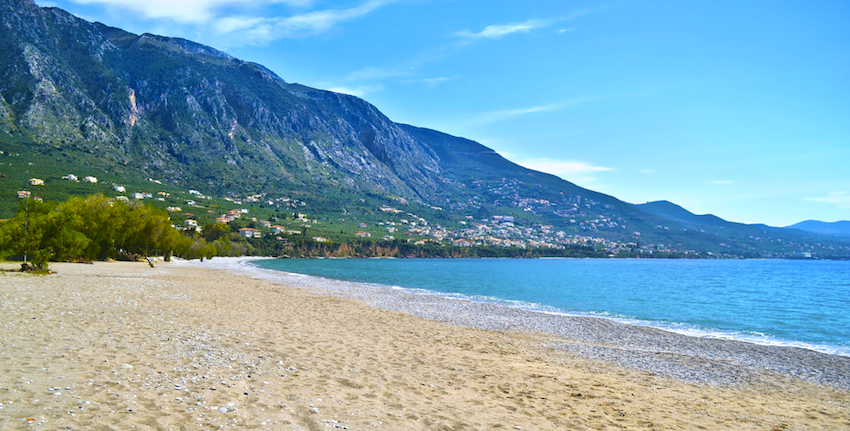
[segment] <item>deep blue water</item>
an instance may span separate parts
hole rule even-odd
[[[828,261],[756,260],[538,259],[280,259],[253,262],[258,266],[281,271],[427,291],[476,300],[499,302],[512,306],[573,314],[594,315],[701,336],[735,339],[766,344],[799,346],[850,357],[850,262]]]

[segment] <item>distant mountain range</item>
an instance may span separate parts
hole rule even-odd
[[[760,224],[749,225],[738,223],[729,222],[711,214],[701,215],[696,215],[669,201],[655,201],[635,206],[647,212],[676,221],[691,227],[707,227],[725,229],[755,229],[765,231],[781,232],[787,229],[794,229],[817,234],[850,236],[850,221],[841,221],[829,223],[815,220],[804,221],[784,228],[778,228]]]
[[[699,226],[709,226],[723,228],[734,226],[733,224],[713,215],[696,215],[677,205],[671,202],[662,200],[635,205],[636,207],[650,213],[694,227]]]
[[[550,244],[566,237],[613,243],[637,253],[695,252],[744,257],[788,257],[805,250],[826,257],[850,256],[850,242],[799,230],[730,223],[711,215],[697,216],[667,201],[633,205],[611,196],[588,190],[559,178],[519,166],[479,143],[428,129],[393,122],[372,105],[359,98],[287,82],[263,66],[241,60],[192,41],[149,34],[137,35],[99,23],[88,22],[57,8],[41,8],[30,0],[0,0],[0,156],[7,156],[0,165],[0,218],[11,216],[17,206],[17,180],[25,170],[49,180],[88,168],[116,181],[128,182],[155,179],[160,183],[222,197],[251,195],[272,196],[296,195],[329,222],[343,214],[378,214],[392,206],[437,224],[461,229],[484,220],[513,220],[512,225],[486,231],[481,242],[499,243],[500,235],[525,235],[522,244]]]
[[[839,221],[830,223],[826,222],[812,220],[808,220],[786,227],[790,229],[798,229],[803,231],[827,235],[833,235],[850,236],[850,221]]]

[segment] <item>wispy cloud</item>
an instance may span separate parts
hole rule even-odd
[[[403,68],[399,68],[393,69],[389,68],[368,67],[353,71],[349,74],[348,79],[355,80],[377,80],[404,76],[408,74],[410,70]]]
[[[613,171],[615,168],[608,168],[601,166],[597,166],[590,163],[571,160],[558,160],[546,158],[519,160],[516,163],[527,168],[560,176],[573,176],[579,174],[588,174],[594,172],[604,172]]]
[[[368,67],[353,71],[348,76],[348,80],[381,80],[391,78],[405,77],[409,78],[416,75],[416,71],[424,64],[442,60],[457,54],[467,48],[474,39],[498,39],[516,33],[526,33],[551,26],[556,23],[573,19],[590,12],[592,10],[580,10],[564,16],[548,19],[530,19],[523,22],[490,25],[477,32],[466,29],[453,33],[461,40],[455,40],[451,43],[435,47],[420,53],[413,58],[394,67]],[[458,78],[439,77],[433,78],[406,79],[406,83],[423,82],[430,88],[436,87],[443,83]],[[556,33],[562,33],[575,30],[575,28],[561,28]]]
[[[456,54],[463,49],[463,44],[450,44],[434,47],[418,53],[409,59],[392,66],[375,67],[373,66],[362,68],[349,73],[347,78],[351,80],[378,80],[392,78],[408,78],[408,82],[415,82],[412,78],[423,65],[443,60]]]
[[[549,26],[553,22],[550,20],[541,20],[531,19],[521,23],[514,23],[494,25],[489,25],[479,32],[475,33],[467,29],[454,33],[458,36],[473,39],[482,38],[497,39],[513,33],[527,33],[533,30]]]
[[[845,208],[850,209],[850,193],[844,192],[832,192],[828,196],[820,197],[815,197],[803,198],[807,201],[828,203],[836,205],[841,208]]]
[[[354,88],[342,86],[332,87],[328,89],[329,91],[346,94],[358,97],[363,97],[369,94],[375,93],[383,90],[383,85],[374,85],[370,86],[359,86]]]
[[[359,18],[380,7],[393,2],[393,0],[372,0],[359,6],[347,9],[327,10],[315,11],[291,17],[283,18],[277,20],[277,27],[284,34],[289,34],[299,32],[306,32],[310,33],[323,32],[342,22],[348,21]]]
[[[644,169],[642,169],[638,172],[642,174],[653,175],[657,173],[657,170],[648,168]]]
[[[595,178],[587,176],[589,173],[613,171],[614,168],[598,166],[582,161],[564,160],[560,160],[545,158],[538,158],[534,159],[517,160],[516,163],[527,168],[556,175],[563,178],[575,181],[580,181],[585,183],[595,181]]]
[[[426,78],[406,79],[401,82],[408,84],[423,84],[429,88],[434,88],[444,83],[457,79],[459,79],[455,77],[437,77],[433,78]]]
[[[169,33],[182,33],[198,35],[206,34],[205,39],[215,41],[219,48],[256,44],[263,44],[280,39],[310,36],[327,32],[342,23],[360,18],[381,7],[398,0],[368,0],[359,5],[344,9],[322,9],[303,12],[288,16],[280,16],[280,11],[270,6],[283,5],[303,9],[312,7],[314,0],[144,0],[70,0],[79,4],[97,4],[106,6],[111,13],[123,15],[134,14],[140,19],[174,22],[185,27],[175,29]]]
[[[540,29],[548,27],[556,23],[572,20],[579,17],[601,9],[605,9],[606,6],[577,10],[568,14],[547,19],[531,19],[518,23],[496,24],[487,26],[479,32],[474,32],[468,29],[461,30],[455,33],[456,36],[468,39],[498,39],[511,34],[518,33],[528,33]],[[567,32],[574,31],[576,28],[562,28],[557,30],[558,35]]]
[[[538,113],[550,112],[574,107],[601,99],[597,96],[581,96],[550,104],[540,105],[524,108],[501,110],[487,112],[480,114],[466,123],[470,126],[478,126],[511,119],[517,117]]]
[[[219,32],[230,40],[235,40],[242,44],[264,44],[275,40],[308,36],[324,33],[342,23],[360,18],[380,7],[395,1],[396,0],[371,0],[358,6],[346,9],[330,9],[313,11],[297,15],[286,17],[260,18],[247,16],[225,17],[217,19],[214,26]]]
[[[422,80],[428,87],[432,88],[437,86],[445,82],[447,82],[452,80],[455,78],[445,77],[438,77],[436,78],[427,78]]]
[[[263,18],[239,16],[235,16],[233,17],[226,17],[218,19],[213,23],[213,26],[217,32],[223,34],[250,29],[256,26],[264,24],[267,20]]]
[[[141,14],[142,18],[153,19],[170,19],[182,23],[206,23],[218,17],[220,9],[228,7],[240,7],[275,4],[284,4],[302,7],[311,5],[313,0],[183,0],[177,1],[169,0],[70,0],[78,4],[98,4],[106,6],[114,10],[126,10]]]

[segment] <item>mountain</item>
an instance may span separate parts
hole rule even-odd
[[[148,187],[152,180],[175,204],[186,204],[194,199],[176,200],[182,189],[241,202],[248,195],[257,209],[277,218],[292,216],[293,205],[316,216],[311,228],[331,236],[357,226],[414,221],[404,235],[444,243],[455,241],[491,245],[548,246],[575,243],[602,244],[613,253],[659,254],[693,252],[746,257],[787,256],[801,250],[823,250],[822,255],[850,254],[850,245],[796,230],[785,232],[764,226],[731,224],[711,216],[695,216],[670,204],[635,206],[543,173],[521,167],[479,143],[433,130],[393,122],[372,105],[360,98],[289,83],[266,68],[192,41],[149,34],[137,35],[99,23],[88,22],[57,8],[39,7],[30,0],[0,0],[0,191],[0,217],[9,217],[19,205],[13,190],[20,190],[24,175],[43,177],[52,186],[37,190],[46,200],[95,191],[115,194],[107,184]],[[95,186],[60,181],[72,172],[97,173],[107,185]],[[212,201],[200,217],[210,217],[229,201]]]
[[[850,232],[850,222],[838,222],[833,224],[811,221],[783,228],[773,227],[762,224],[746,224],[730,222],[711,214],[701,215],[694,214],[680,206],[668,201],[656,201],[634,206],[641,210],[679,223],[689,229],[693,229],[712,236],[747,242],[747,240],[768,241],[775,244],[784,244],[786,249],[797,250],[792,256],[798,256],[807,252],[806,247],[801,245],[807,242],[817,242],[830,243],[829,235],[849,235],[842,232],[841,228],[848,230],[843,231]],[[765,257],[770,254],[764,252],[761,256]]]
[[[29,0],[0,0],[0,52],[4,68],[0,88],[1,123],[10,141],[48,157],[85,159],[89,164],[123,176],[155,178],[167,183],[220,195],[259,191],[270,193],[301,191],[307,195],[351,195],[347,191],[402,198],[422,205],[445,207],[479,219],[503,213],[545,223],[553,205],[562,204],[591,221],[615,208],[632,213],[630,206],[612,197],[586,190],[556,177],[522,168],[480,144],[434,131],[394,123],[363,99],[287,82],[261,65],[245,62],[214,49],[186,40],[146,34],[136,35],[98,23],[90,23],[57,8],[40,8]],[[634,232],[618,223],[612,235],[625,231]]]
[[[91,23],[54,8],[40,8],[28,0],[2,0],[0,42],[4,68],[0,89],[0,123],[6,132],[26,134],[40,144],[71,150],[96,151],[107,164],[121,163],[144,175],[176,182],[200,184],[220,192],[238,183],[248,189],[321,183],[350,186],[425,199],[432,197],[440,170],[436,156],[368,103],[355,97],[289,84],[262,66],[235,59],[224,53],[189,41],[146,34],[139,36],[98,23]]]
[[[701,215],[696,215],[677,205],[671,202],[662,200],[648,203],[635,205],[637,208],[650,213],[694,227],[698,226],[702,227],[709,226],[723,228],[729,227],[733,224],[711,214]]]
[[[778,233],[791,233],[781,228],[772,227],[764,224],[749,224],[730,222],[711,214],[699,215],[694,214],[680,206],[668,201],[664,200],[635,205],[634,206],[644,211],[667,219],[676,221],[690,228],[707,229],[718,232],[723,229],[740,233],[747,233],[756,235],[769,232]]]
[[[827,235],[833,235],[850,236],[850,221],[839,221],[831,223],[813,220],[808,220],[786,227],[790,229],[798,229],[803,231]]]
[[[768,226],[764,224],[749,224],[730,222],[711,214],[699,215],[694,214],[680,206],[668,201],[661,200],[634,206],[646,212],[678,222],[689,228],[698,229],[703,232],[708,231],[721,236],[726,232],[736,235],[761,235],[765,234],[794,235],[799,233],[787,228],[780,228]]]

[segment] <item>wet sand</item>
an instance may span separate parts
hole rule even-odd
[[[365,289],[346,291],[342,285],[305,278],[279,283],[217,268],[228,261],[215,259],[205,266],[187,262],[158,263],[155,269],[138,263],[52,264],[53,276],[0,273],[0,429],[148,430],[153,429],[265,429],[269,430],[376,429],[660,429],[850,429],[850,390],[847,386],[848,358],[801,350],[694,338],[597,319],[548,320],[538,313],[420,295]]]

